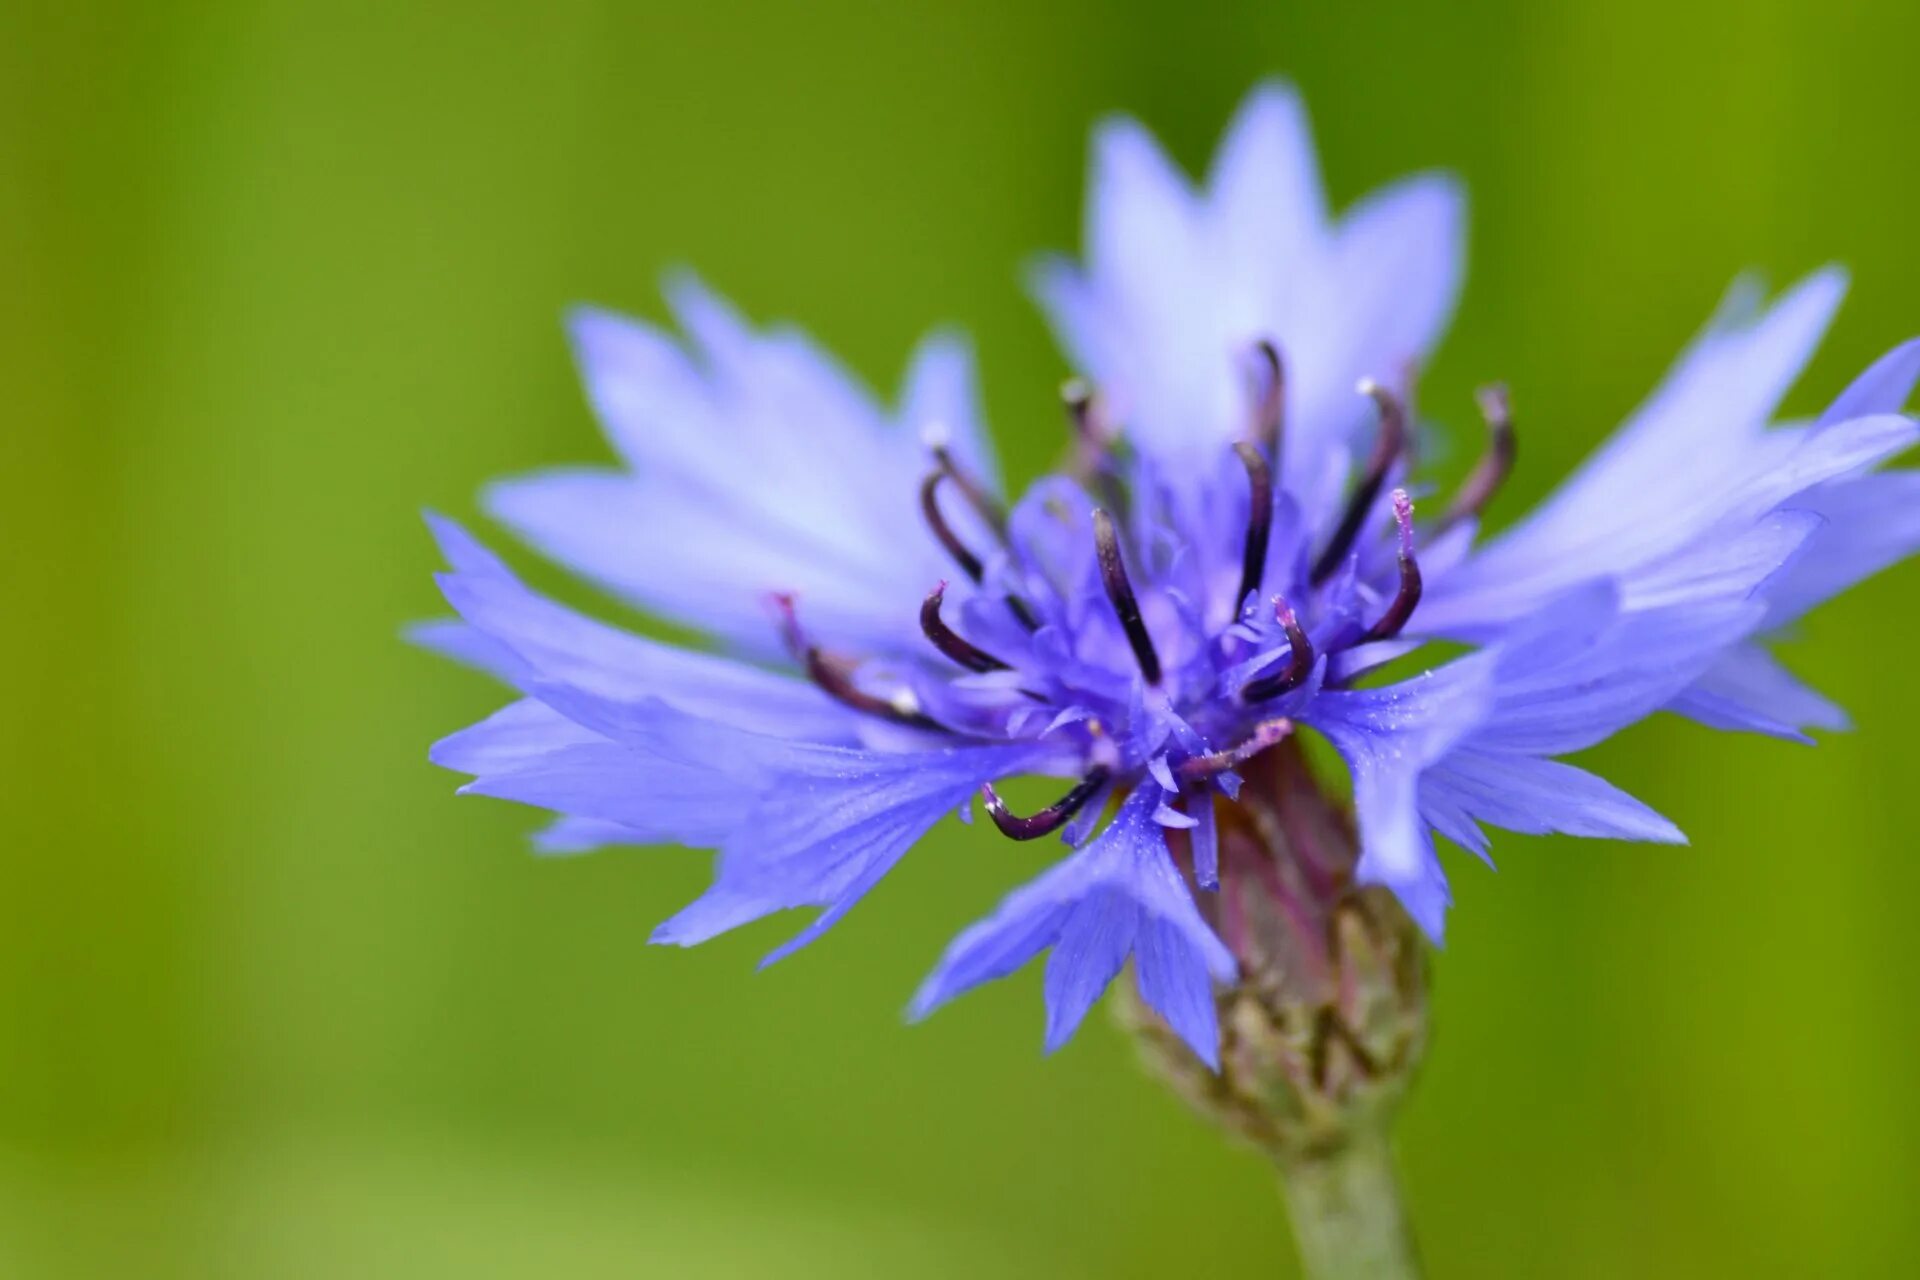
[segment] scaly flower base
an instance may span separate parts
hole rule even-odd
[[[1211,1070],[1125,983],[1115,1008],[1141,1044],[1147,1064],[1203,1115],[1273,1159],[1281,1173],[1307,1274],[1316,1278],[1417,1276],[1388,1148],[1391,1121],[1415,1074],[1427,1039],[1427,956],[1418,930],[1390,892],[1353,883],[1357,844],[1345,809],[1320,792],[1296,743],[1288,742],[1253,761],[1238,801],[1220,806],[1222,881],[1213,923],[1235,954],[1242,980],[1215,995],[1221,1032],[1220,1071]]]

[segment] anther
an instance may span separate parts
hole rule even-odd
[[[1257,447],[1246,442],[1237,442],[1232,448],[1247,472],[1250,508],[1243,548],[1242,574],[1235,600],[1236,617],[1249,597],[1258,590],[1264,573],[1271,532],[1273,508],[1272,469]]]
[[[1142,674],[1149,684],[1158,686],[1163,676],[1156,649],[1142,619],[1138,601],[1129,578],[1119,544],[1117,531],[1111,516],[1103,510],[1096,509],[1092,514],[1099,570],[1104,589],[1117,614]]]
[[[1284,364],[1278,348],[1271,340],[1262,339],[1253,345],[1258,364],[1255,384],[1251,439],[1277,460],[1279,445],[1284,431],[1286,382]]]
[[[942,582],[924,600],[920,613],[920,621],[923,631],[931,643],[945,655],[969,670],[980,673],[1009,670],[1008,664],[972,644],[952,630],[943,620],[941,613],[946,583]]]
[[[806,637],[799,623],[793,593],[776,593],[772,598],[779,615],[780,630],[784,641],[811,681],[834,699],[855,710],[914,728],[943,732],[947,728],[921,712],[905,692],[895,699],[887,699],[865,691],[856,684],[845,661],[829,655]]]
[[[1411,501],[1404,490],[1394,490],[1393,503],[1399,538],[1399,584],[1397,592],[1384,613],[1363,635],[1357,643],[1363,644],[1392,638],[1401,632],[1420,600],[1423,588],[1422,577],[1414,554]]]
[[[1336,531],[1314,564],[1310,575],[1312,583],[1318,585],[1336,571],[1349,552],[1375,502],[1391,468],[1405,447],[1407,440],[1407,421],[1404,407],[1394,395],[1371,379],[1362,379],[1357,390],[1375,400],[1380,420],[1379,432],[1361,480],[1351,496]]]
[[[1514,465],[1517,452],[1517,439],[1513,428],[1509,395],[1505,385],[1491,384],[1476,391],[1476,402],[1490,432],[1488,446],[1462,484],[1447,511],[1432,531],[1435,536],[1463,520],[1481,514],[1502,486]]]
[[[1086,805],[1108,780],[1110,773],[1105,767],[1095,767],[1058,801],[1030,816],[1019,816],[1011,813],[990,783],[983,786],[982,795],[986,809],[998,829],[1010,839],[1025,841],[1043,837],[1062,828]]]
[[[1241,691],[1241,701],[1249,703],[1269,700],[1289,692],[1303,684],[1313,668],[1315,656],[1311,642],[1291,608],[1282,596],[1274,598],[1275,616],[1283,628],[1289,643],[1288,664],[1278,672],[1248,683]]]

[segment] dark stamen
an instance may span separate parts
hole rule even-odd
[[[1011,669],[1008,664],[975,646],[952,630],[943,620],[941,611],[946,583],[942,581],[924,601],[920,613],[920,620],[923,631],[934,646],[958,664],[974,672],[984,673]]]
[[[944,438],[944,433],[936,431],[928,434],[927,445],[940,473],[950,478],[966,500],[1000,539],[1005,540],[1007,528],[1007,513],[999,502],[973,477],[956,462]]]
[[[985,563],[960,539],[946,519],[939,505],[938,493],[941,482],[949,480],[964,488],[965,482],[952,470],[943,467],[929,473],[921,484],[920,501],[923,516],[936,538],[966,576],[977,584],[983,582]],[[1020,596],[1008,595],[1005,600],[1010,610],[1023,627],[1031,632],[1038,630],[1040,623],[1030,604]],[[937,457],[945,450],[936,450]]]
[[[1279,718],[1259,723],[1248,737],[1233,747],[1189,758],[1175,770],[1183,781],[1200,781],[1237,768],[1261,752],[1281,742],[1291,734],[1293,726],[1289,719]]]
[[[990,782],[982,787],[982,794],[986,809],[999,830],[1009,838],[1022,841],[1036,839],[1057,831],[1073,818],[1093,797],[1111,776],[1107,767],[1097,766],[1058,801],[1030,816],[1024,817],[1010,813]]]
[[[910,727],[946,733],[946,727],[920,711],[905,691],[895,701],[883,698],[857,687],[846,660],[829,655],[806,637],[798,621],[794,595],[780,592],[772,598],[780,616],[781,633],[785,642],[810,679],[828,695],[855,710]]]
[[[939,506],[937,493],[941,483],[951,477],[945,470],[934,470],[923,480],[920,491],[920,501],[924,518],[937,539],[967,577],[978,584],[985,574],[983,562],[959,538],[945,518]]]
[[[1303,683],[1311,671],[1315,657],[1311,642],[1284,598],[1275,596],[1274,603],[1276,617],[1283,627],[1289,643],[1289,658],[1286,666],[1276,673],[1248,683],[1241,691],[1241,701],[1250,703],[1268,700],[1291,691]]]
[[[1396,397],[1371,379],[1364,379],[1359,385],[1360,392],[1371,397],[1379,410],[1380,428],[1366,470],[1351,496],[1336,531],[1311,569],[1311,582],[1317,586],[1337,570],[1349,552],[1373,506],[1392,466],[1406,445],[1407,423],[1404,408]]]
[[[1246,442],[1237,442],[1233,447],[1248,475],[1250,508],[1243,549],[1242,573],[1235,601],[1236,617],[1250,596],[1258,590],[1264,573],[1271,531],[1273,507],[1272,471],[1258,448]]]
[[[1137,598],[1131,585],[1119,544],[1117,530],[1111,517],[1103,509],[1093,511],[1093,523],[1100,574],[1105,591],[1117,614],[1142,674],[1150,685],[1159,685],[1162,671],[1155,647],[1142,619]]]
[[[1504,385],[1494,384],[1479,389],[1475,397],[1490,434],[1488,447],[1467,477],[1444,515],[1432,531],[1435,536],[1464,519],[1478,516],[1496,495],[1514,466],[1518,442],[1512,425],[1510,399]]]
[[[1286,385],[1284,363],[1277,347],[1271,340],[1263,339],[1255,344],[1254,350],[1259,362],[1259,376],[1256,385],[1255,406],[1250,437],[1276,459],[1284,428]]]
[[[1395,517],[1399,532],[1399,586],[1395,596],[1384,613],[1364,634],[1357,643],[1362,644],[1391,638],[1399,634],[1419,603],[1423,589],[1422,576],[1414,555],[1411,501],[1404,490],[1396,490],[1393,495]]]

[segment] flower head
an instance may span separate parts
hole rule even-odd
[[[1460,197],[1446,179],[1414,178],[1335,218],[1325,209],[1299,104],[1284,88],[1252,96],[1198,189],[1130,122],[1100,131],[1085,265],[1051,261],[1036,276],[1038,296],[1086,379],[1067,390],[1072,463],[1008,502],[975,403],[967,348],[944,336],[923,345],[890,412],[795,332],[756,330],[692,281],[670,290],[686,340],[595,311],[576,315],[572,330],[592,401],[624,465],[539,475],[493,488],[488,510],[538,548],[635,602],[712,635],[721,654],[684,650],[604,625],[536,594],[454,524],[433,521],[451,568],[440,581],[460,620],[422,628],[422,641],[499,675],[521,700],[437,745],[434,760],[475,777],[465,789],[556,810],[547,849],[671,841],[720,851],[712,888],[657,929],[654,940],[689,945],[786,908],[822,908],[770,961],[814,940],[857,903],[932,825],[978,798],[1002,836],[1065,840],[1061,861],[956,938],[912,1003],[918,1015],[1047,951],[1048,1046],[1063,1042],[1130,957],[1141,997],[1204,1062],[1217,1062],[1216,986],[1233,982],[1244,951],[1221,904],[1249,859],[1220,853],[1250,763],[1307,729],[1328,738],[1351,772],[1360,851],[1339,883],[1385,886],[1436,941],[1450,897],[1433,834],[1485,854],[1485,828],[1673,841],[1673,825],[1600,779],[1561,760],[1664,707],[1716,727],[1796,736],[1841,714],[1774,663],[1765,638],[1822,600],[1920,546],[1913,477],[1872,471],[1917,434],[1899,410],[1920,371],[1920,341],[1884,358],[1813,423],[1770,428],[1769,418],[1838,304],[1838,274],[1818,274],[1769,307],[1743,283],[1647,404],[1538,513],[1481,542],[1477,524],[1515,458],[1506,394],[1485,392],[1486,453],[1456,495],[1415,506],[1410,381],[1449,316],[1459,276]],[[1433,639],[1471,645],[1467,655],[1395,682],[1368,676]],[[1016,813],[992,785],[1019,773],[1061,778],[1056,802]]]

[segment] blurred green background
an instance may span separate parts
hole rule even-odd
[[[707,859],[673,850],[544,863],[525,852],[531,812],[456,798],[424,747],[502,701],[483,680],[401,645],[400,624],[437,611],[421,505],[467,515],[487,477],[606,454],[576,390],[557,319],[585,298],[656,317],[662,268],[690,262],[757,316],[795,318],[889,390],[920,330],[950,320],[978,335],[992,420],[1017,477],[1053,457],[1061,363],[1017,283],[1028,253],[1076,244],[1087,130],[1104,111],[1134,111],[1195,167],[1256,79],[1285,73],[1305,88],[1336,199],[1420,166],[1456,169],[1472,188],[1471,274],[1454,332],[1422,388],[1430,413],[1466,425],[1475,382],[1508,377],[1523,409],[1523,463],[1503,517],[1541,493],[1647,390],[1738,269],[1755,264],[1782,282],[1831,258],[1855,268],[1851,305],[1790,407],[1813,408],[1920,321],[1911,75],[1920,11],[1905,3],[1341,5],[754,5],[47,2],[0,4],[0,539],[9,694],[0,717],[0,1274],[24,1277],[1290,1275],[1289,1243],[1270,1176],[1146,1081],[1105,1019],[1046,1062],[1033,972],[904,1030],[897,1012],[944,942],[1027,870],[962,832],[935,838],[821,946],[762,975],[751,966],[789,920],[687,952],[647,948],[647,929],[699,889]],[[1435,1277],[1909,1275],[1920,1249],[1914,853],[1920,688],[1904,677],[1920,567],[1878,580],[1817,616],[1788,659],[1856,712],[1858,731],[1807,750],[1658,721],[1599,753],[1602,768],[1682,823],[1695,843],[1679,850],[1502,838],[1498,876],[1458,859],[1453,940],[1439,967],[1436,1049],[1400,1134],[1413,1207]]]

